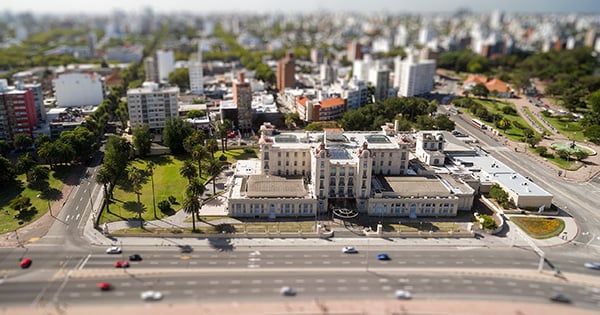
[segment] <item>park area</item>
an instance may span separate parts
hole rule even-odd
[[[563,220],[558,218],[540,217],[518,216],[513,216],[510,220],[516,224],[520,228],[528,235],[533,238],[540,239],[545,239],[553,237],[558,235],[565,229],[565,224]]]

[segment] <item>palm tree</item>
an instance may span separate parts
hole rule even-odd
[[[202,169],[201,164],[202,166],[202,160],[208,157],[208,152],[207,148],[201,145],[196,145],[193,150],[192,153],[192,157],[198,164],[198,178],[202,177]]]
[[[209,139],[208,138],[206,145],[206,149],[211,153],[211,157],[214,158],[214,153],[218,151],[218,145],[217,141],[213,138]]]
[[[201,205],[201,203],[199,199],[196,195],[192,194],[186,193],[186,195],[183,202],[183,211],[188,214],[191,214],[192,218],[193,228],[194,233],[196,231],[195,222],[195,218],[196,214],[200,211]]]
[[[186,188],[186,195],[193,195],[197,197],[198,198],[204,194],[206,188],[205,187],[201,182],[199,178],[194,178],[189,183]],[[199,221],[200,218],[199,215],[199,211],[195,213]]]
[[[38,149],[38,156],[45,162],[49,164],[51,170],[52,169],[54,165],[53,165],[56,158],[57,152],[56,145],[52,142],[46,142],[42,144],[41,144],[39,148]]]
[[[152,190],[153,206],[154,216],[155,220],[157,218],[156,211],[155,192],[153,176],[155,165],[152,161],[148,161],[146,170],[149,174],[151,177]]]
[[[103,166],[97,173],[96,176],[96,182],[97,182],[103,185],[106,205],[107,213],[110,213],[109,205],[110,201],[110,197],[108,189],[108,186],[112,179],[112,176],[110,172],[107,168]]]
[[[141,187],[143,176],[144,178],[142,171],[136,167],[132,167],[129,171],[129,179],[131,183],[133,189],[137,196],[138,210],[137,208],[140,222],[140,227],[143,228],[143,221],[142,216],[143,210],[140,199],[141,191]]]
[[[213,195],[216,194],[216,187],[215,182],[217,177],[221,172],[223,166],[222,162],[216,159],[212,158],[208,160],[208,167],[207,171],[212,181],[213,187]]]
[[[29,151],[18,158],[16,164],[16,168],[19,173],[24,173],[28,182],[31,182],[30,177],[30,173],[31,171],[37,164],[32,155]]]
[[[181,176],[187,179],[188,179],[188,183],[196,174],[196,169],[195,167],[190,160],[185,160],[183,165],[181,167],[179,172]]]

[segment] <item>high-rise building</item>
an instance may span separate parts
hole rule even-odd
[[[127,93],[128,109],[130,125],[132,128],[146,124],[152,132],[161,132],[165,125],[165,120],[178,116],[178,104],[177,100],[179,95],[179,88],[175,87],[159,88],[158,83],[148,82],[144,82],[141,88],[128,89]]]
[[[237,128],[243,131],[250,130],[252,127],[252,91],[250,83],[245,81],[244,73],[241,71],[238,75],[238,79],[233,84],[233,98],[234,102],[237,107]]]
[[[158,82],[157,65],[156,67],[155,59],[152,57],[148,57],[144,59],[145,77],[145,81],[148,82]]]
[[[0,139],[4,139],[10,142],[16,134],[23,133],[27,134],[33,137],[33,129],[38,123],[33,93],[30,89],[21,90],[14,87],[9,87],[6,80],[0,80]]]
[[[156,53],[156,58],[155,60],[157,69],[158,79],[159,83],[164,83],[168,82],[169,78],[169,74],[174,71],[175,67],[174,62],[174,52],[171,50],[158,50]]]
[[[277,65],[277,87],[280,92],[287,88],[295,88],[296,84],[295,83],[295,61],[292,52],[287,52],[285,58],[279,61]]]
[[[337,75],[336,74],[336,68],[335,68],[331,65],[327,59],[326,59],[324,63],[320,65],[320,79],[322,84],[329,84],[334,82]]]
[[[395,57],[394,87],[399,88],[398,95],[408,97],[418,95],[429,92],[433,89],[433,84],[435,72],[436,64],[435,60],[419,60],[417,55],[416,57],[414,53],[409,53],[407,58],[401,61],[400,57]]]
[[[203,73],[202,58],[202,54],[201,41],[198,44],[198,50],[197,55],[190,60],[188,65],[189,69],[189,73],[190,87],[191,93],[195,95],[204,95],[204,84]]]
[[[376,101],[383,101],[388,98],[389,82],[389,77],[390,75],[389,70],[378,67],[376,67],[369,70],[369,82],[372,82],[375,88],[374,97]]]
[[[104,98],[104,90],[102,78],[97,73],[66,73],[53,80],[53,84],[55,92],[55,96],[59,107],[77,107],[89,105],[93,105],[96,106],[102,103]]]
[[[353,40],[347,44],[347,60],[350,61],[361,60],[363,57],[362,50],[362,46],[357,40]]]

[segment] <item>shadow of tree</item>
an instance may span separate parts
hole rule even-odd
[[[230,238],[208,238],[208,240],[209,246],[222,252],[223,251],[230,252],[234,250],[235,248]]]
[[[55,201],[59,200],[62,198],[63,194],[61,190],[54,188],[50,188],[45,190],[40,194],[40,198],[45,199],[43,200]]]
[[[38,212],[38,211],[35,207],[31,207],[31,208],[22,211],[15,215],[15,219],[16,218],[23,221],[30,221]]]
[[[138,216],[138,220],[143,213],[147,211],[147,209],[143,204],[141,205],[139,204],[135,201],[128,201],[123,203],[123,208],[128,211]]]
[[[79,176],[70,176],[74,174],[78,174],[83,171],[83,166],[79,165],[55,165],[54,167],[53,174],[54,178],[58,179],[63,183],[69,185],[76,185],[80,183]]]
[[[219,233],[235,233],[236,231],[236,229],[234,225],[227,223],[222,223],[215,226],[215,230]]]
[[[28,184],[28,188],[42,192],[46,190],[50,187],[48,181],[36,181],[32,182],[29,182]]]
[[[0,191],[0,208],[8,207],[9,204],[11,200],[12,200],[21,194],[25,189],[22,182],[16,182],[9,185],[5,185]]]
[[[160,155],[158,156],[152,156],[145,158],[145,161],[152,161],[154,164],[159,165],[164,165],[171,164],[173,163],[171,157],[169,156],[164,155]]]

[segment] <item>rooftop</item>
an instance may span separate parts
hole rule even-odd
[[[449,189],[436,177],[408,176],[388,176],[382,177],[380,176],[376,178],[382,186],[381,188],[388,191],[392,191],[402,196],[448,196],[450,193]]]
[[[304,180],[301,178],[287,178],[270,175],[256,175],[252,176],[249,176],[247,180],[247,197],[261,197],[274,198],[278,197],[287,198],[301,198],[307,196],[307,191],[304,184]]]

